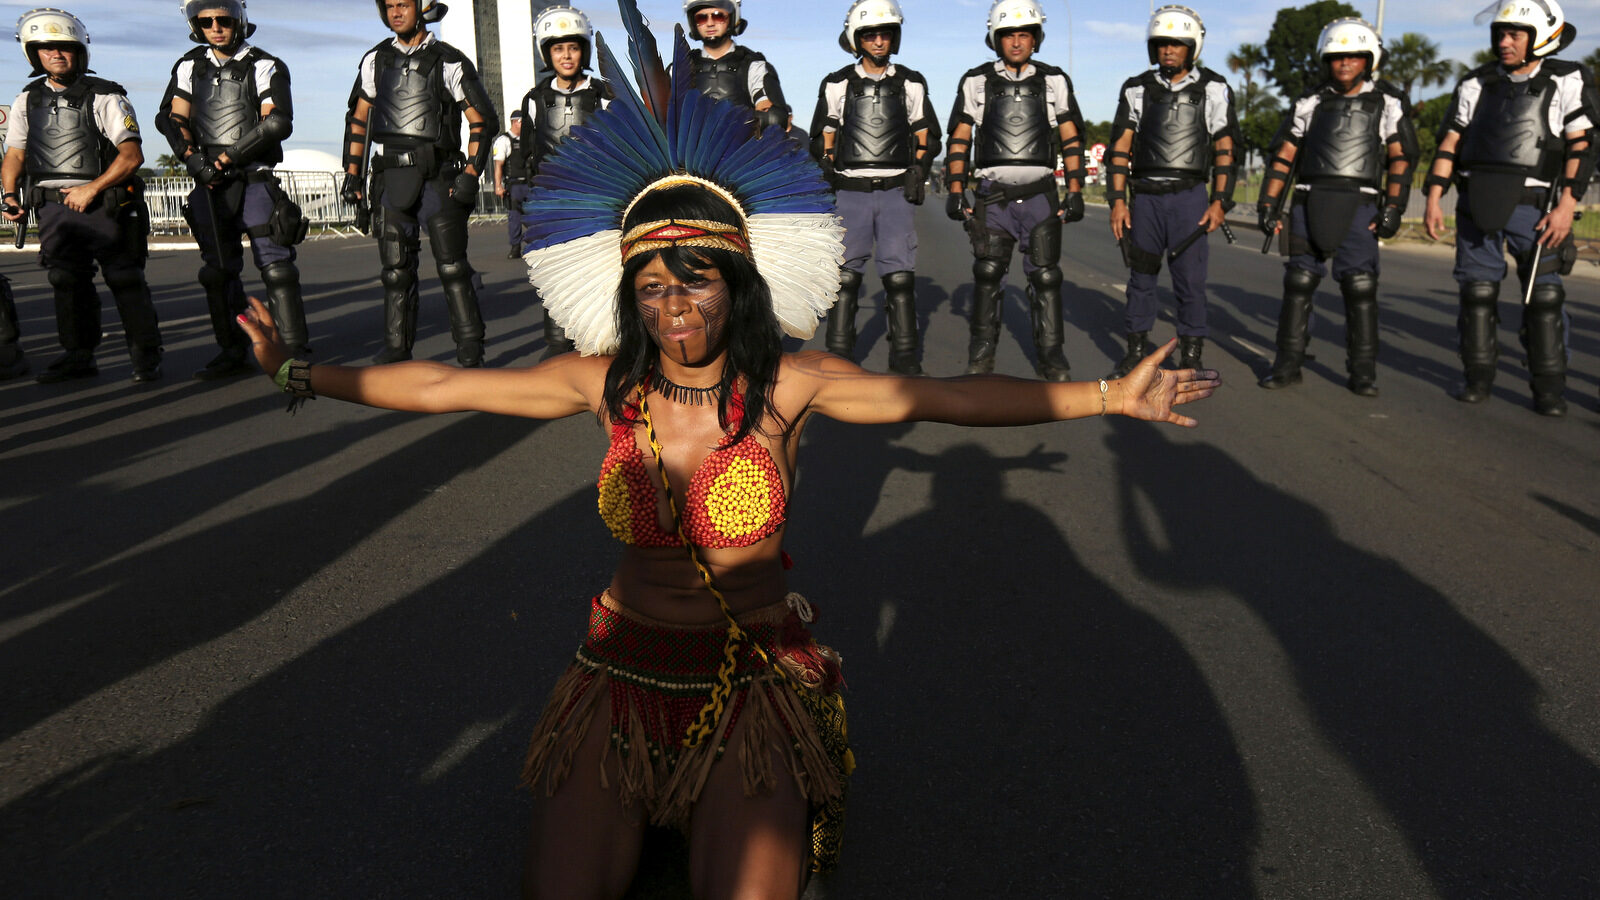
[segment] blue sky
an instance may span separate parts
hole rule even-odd
[[[372,0],[255,0],[249,4],[252,20],[260,26],[254,42],[286,61],[293,72],[297,129],[287,145],[337,152],[349,89],[361,54],[386,34]],[[78,15],[90,29],[92,63],[98,74],[126,85],[142,123],[148,127],[176,58],[191,47],[178,0],[47,0]],[[1110,119],[1119,83],[1147,66],[1142,39],[1149,3],[1078,3],[1044,0],[1047,36],[1038,58],[1069,70],[1088,119]],[[751,25],[740,41],[764,53],[777,69],[800,126],[808,122],[822,76],[850,61],[836,41],[848,2],[744,1],[744,12]],[[907,19],[900,60],[926,75],[940,119],[947,117],[961,73],[993,56],[983,43],[989,0],[900,0]],[[1419,30],[1440,45],[1444,56],[1466,62],[1487,40],[1487,28],[1471,24],[1480,0],[1388,0],[1384,30],[1390,37]],[[1264,42],[1278,8],[1290,4],[1253,0],[1196,3],[1208,30],[1203,60],[1237,83],[1224,64],[1227,52],[1243,42]],[[1563,8],[1580,35],[1562,57],[1577,60],[1600,45],[1600,0],[1564,0]],[[664,47],[682,13],[682,0],[640,0]],[[28,68],[15,42],[0,68],[0,93],[9,98],[26,83]],[[615,46],[623,41],[614,1],[580,3]],[[0,0],[0,20],[11,24],[23,12],[40,4]],[[1350,2],[1370,19],[1376,16],[1378,0]],[[152,133],[152,159],[165,142]],[[1429,88],[1422,97],[1444,92],[1448,88]]]

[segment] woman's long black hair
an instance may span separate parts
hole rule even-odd
[[[736,379],[744,377],[744,417],[731,439],[735,443],[759,428],[769,414],[782,433],[789,425],[773,406],[772,397],[782,352],[781,329],[772,308],[771,290],[751,260],[742,254],[715,248],[673,247],[636,256],[625,264],[616,305],[619,345],[605,378],[604,400],[611,422],[634,420],[633,397],[658,366],[659,349],[647,331],[635,301],[634,278],[652,260],[658,258],[680,279],[692,279],[707,268],[717,268],[728,287],[730,307],[726,336],[728,352],[718,389],[719,420],[729,422],[729,402]],[[682,185],[654,192],[639,201],[623,224],[624,233],[639,223],[671,219],[698,219],[741,225],[740,217],[725,201],[699,185]]]

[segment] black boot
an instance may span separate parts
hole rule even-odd
[[[1567,406],[1563,396],[1567,363],[1564,322],[1562,312],[1565,297],[1563,284],[1535,284],[1525,310],[1522,329],[1523,342],[1528,354],[1528,363],[1535,410],[1542,415],[1560,417],[1565,415]]]
[[[546,346],[540,358],[544,360],[576,350],[575,344],[565,336],[564,329],[552,319],[546,307],[543,328]]]
[[[1127,350],[1124,356],[1106,377],[1108,380],[1122,378],[1129,374],[1152,350],[1147,331],[1128,333],[1127,338]]]
[[[1464,382],[1454,395],[1460,401],[1479,404],[1490,397],[1497,366],[1496,362],[1498,353],[1497,332],[1498,320],[1497,305],[1500,286],[1498,282],[1464,282],[1460,284],[1458,326],[1460,356],[1463,362]]]
[[[1309,323],[1315,291],[1321,276],[1291,265],[1284,270],[1284,293],[1277,333],[1277,354],[1270,371],[1257,382],[1260,387],[1271,390],[1300,383],[1302,379],[1301,368],[1306,358]]]
[[[1000,304],[1008,260],[977,258],[973,266],[974,284],[970,322],[969,362],[964,374],[988,374],[994,370],[1000,321]]]
[[[834,304],[827,314],[825,342],[828,351],[848,359],[853,359],[853,351],[857,336],[855,321],[858,308],[859,289],[863,278],[862,274],[842,267],[840,273],[840,284]]]
[[[96,376],[98,371],[93,354],[100,337],[99,300],[91,280],[93,271],[70,270],[63,268],[51,268],[47,276],[52,286],[59,343],[66,352],[47,366],[35,379],[38,383],[47,384]]]
[[[268,307],[282,339],[287,346],[291,357],[302,358],[309,353],[308,336],[298,270],[292,261],[283,260],[267,265],[259,271],[264,284]]]
[[[208,313],[219,353],[201,369],[194,372],[194,379],[210,381],[244,374],[252,370],[248,360],[248,340],[235,319],[244,309],[243,288],[237,277],[224,270],[207,264],[199,270],[198,279],[205,293]]]
[[[1063,339],[1063,324],[1060,287],[1062,274],[1058,266],[1046,266],[1035,271],[1029,279],[1029,295],[1035,347],[1037,358],[1036,373],[1045,381],[1062,382],[1070,381],[1070,367],[1062,349]]]
[[[20,346],[20,336],[13,292],[9,280],[0,274],[0,382],[25,375],[30,370]]]
[[[1375,383],[1378,346],[1377,299],[1377,278],[1374,273],[1350,273],[1342,280],[1341,285],[1347,315],[1348,389],[1359,396],[1376,397],[1379,392]]]
[[[886,318],[889,346],[889,369],[896,374],[911,376],[924,375],[918,359],[919,339],[915,302],[915,277],[912,271],[900,271],[883,276]]]
[[[451,322],[452,335],[457,347],[458,364],[464,368],[480,367],[483,362],[485,328],[479,309],[473,278],[474,273],[469,263],[464,259],[457,262],[440,264],[438,270]]]
[[[1177,364],[1177,369],[1202,369],[1202,354],[1204,338],[1197,336],[1179,336],[1179,358]]]

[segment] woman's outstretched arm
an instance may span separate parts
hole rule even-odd
[[[1097,381],[1054,383],[990,375],[968,376],[941,379],[873,374],[837,356],[818,352],[798,354],[786,359],[787,372],[812,392],[808,410],[848,423],[873,424],[913,421],[932,421],[971,426],[1012,426],[1114,414],[1190,427],[1198,423],[1192,418],[1174,412],[1174,407],[1209,397],[1222,382],[1214,370],[1168,370],[1158,367],[1177,345],[1175,339],[1147,357],[1127,377],[1107,381],[1105,392]]]
[[[360,367],[316,365],[309,370],[314,394],[392,410],[431,413],[479,411],[541,419],[560,418],[595,409],[607,364],[606,359],[566,354],[532,368],[492,369],[463,369],[434,362],[422,361]],[[270,378],[290,356],[264,303],[251,296],[249,310],[238,319],[251,341],[256,358]]]

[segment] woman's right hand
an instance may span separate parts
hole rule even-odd
[[[237,317],[237,321],[251,341],[253,353],[267,376],[272,379],[290,356],[288,348],[282,339],[266,305],[256,297],[252,296],[248,298],[249,309]]]

